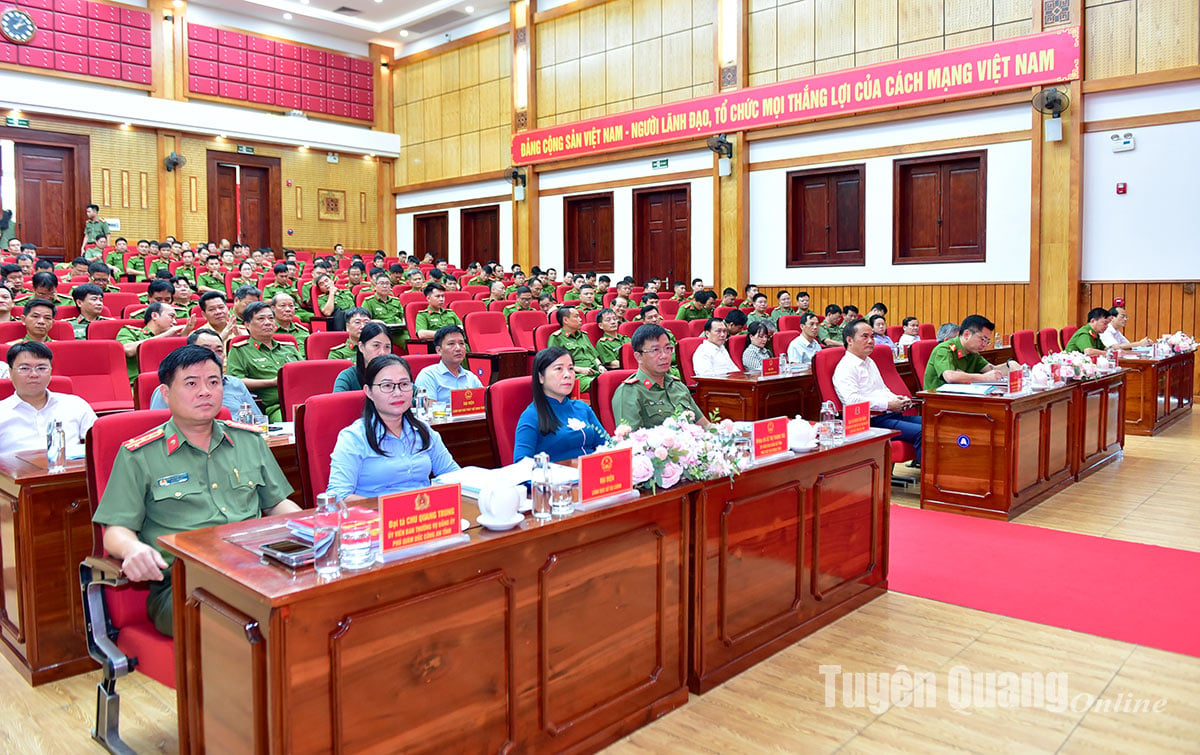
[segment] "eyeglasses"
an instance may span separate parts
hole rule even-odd
[[[384,394],[390,394],[396,391],[404,393],[413,391],[413,383],[410,381],[395,382],[387,381],[376,383],[371,385]]]
[[[43,375],[47,375],[51,373],[51,365],[39,365],[35,366],[23,365],[14,369],[16,373],[23,376],[28,376],[32,374]]]
[[[664,348],[656,347],[652,349],[647,349],[637,352],[638,353],[647,354],[651,356],[656,356],[660,354],[673,354],[676,352],[676,348],[673,344]]]

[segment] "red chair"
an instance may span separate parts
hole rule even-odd
[[[134,319],[141,320],[141,313],[149,306],[147,304],[139,302],[127,305],[121,310],[121,319]]]
[[[686,321],[687,329],[687,337],[702,337],[707,319],[699,320]],[[668,321],[664,320],[662,324],[665,326],[670,322],[682,322],[680,321]]]
[[[156,371],[146,371],[138,373],[134,381],[134,402],[136,410],[147,410],[151,408],[151,403],[154,393],[161,385]]]
[[[833,385],[833,376],[836,366],[845,354],[845,347],[831,347],[823,349],[816,354],[813,361],[813,369],[822,401],[832,401],[839,413],[844,409]],[[911,444],[897,440],[891,440],[890,447],[892,464],[908,461],[915,459],[915,449]]]
[[[511,305],[511,301],[506,299],[503,300],[488,302],[487,307],[487,312],[495,312],[502,313],[505,308]]]
[[[445,305],[449,307],[456,302],[468,302],[472,300],[471,294],[461,290],[459,291],[449,291],[445,292]]]
[[[348,426],[362,415],[364,398],[361,392],[349,391],[311,396],[306,402],[296,407],[295,420],[296,445],[300,470],[303,504],[307,508],[312,506],[317,495],[328,488],[331,456],[340,430]]]
[[[436,354],[409,354],[402,355],[409,366],[413,380],[425,369],[439,362],[441,357]]]
[[[792,341],[800,335],[800,331],[795,330],[782,329],[771,335],[772,352],[777,356],[785,354]]]
[[[1056,328],[1042,328],[1038,333],[1038,346],[1040,353],[1044,356],[1059,352],[1063,349],[1058,342],[1059,332]]]
[[[348,338],[345,331],[320,331],[310,335],[305,344],[306,358],[310,360],[326,360],[331,350],[345,344]]]
[[[590,399],[592,407],[603,425],[610,435],[615,432],[616,424],[612,406],[612,400],[616,389],[623,381],[637,371],[633,369],[621,369],[604,372],[598,375],[592,385],[590,392]]]
[[[637,371],[638,365],[632,347],[631,343],[627,342],[622,345],[620,352],[620,359],[622,369],[632,370]]]
[[[780,331],[787,330],[793,330],[797,332],[801,330],[801,315],[784,315],[778,318],[777,324]]]
[[[722,319],[728,314],[736,309],[736,307],[717,306],[714,310],[713,315],[715,317]]]
[[[920,323],[918,333],[920,340],[936,340],[937,336],[935,326],[931,323]]]
[[[1070,340],[1073,335],[1077,332],[1079,326],[1066,326],[1061,329],[1061,344],[1064,349],[1066,345]]]
[[[1040,362],[1040,357],[1035,347],[1035,335],[1032,329],[1014,331],[1012,338],[1012,343],[1015,359],[1024,366],[1031,367]]]
[[[532,401],[532,385],[529,377],[514,377],[500,380],[488,387],[485,401],[488,425],[494,452],[501,466],[505,466],[514,463],[513,454],[515,443],[515,431],[521,414]]]
[[[115,341],[86,341],[65,341],[52,343],[51,348],[54,355],[53,366],[55,373],[72,378],[74,393],[87,401],[95,412],[102,413],[131,410],[134,405],[123,346]]]
[[[602,303],[604,307],[610,307],[612,302],[619,294],[615,290],[611,290],[604,293],[602,299]]]
[[[419,291],[404,291],[398,294],[401,304],[406,306],[411,303],[420,303],[423,305],[427,305],[427,300],[424,294]]]
[[[488,286],[476,284],[462,286],[462,291],[470,294],[473,299],[477,298],[481,293],[486,297],[489,293],[490,290]]]
[[[182,336],[174,336],[150,339],[139,343],[137,353],[138,369],[140,373],[151,372],[156,372],[159,365],[166,356],[178,348],[186,345],[187,338]]]
[[[332,392],[337,376],[344,370],[354,364],[354,360],[344,359],[324,359],[320,360],[308,360],[284,364],[279,373],[279,394],[283,421],[293,421],[297,404],[302,404],[313,396]]]
[[[678,345],[678,363],[684,383],[690,388],[694,388],[696,384],[693,367],[693,357],[696,350],[704,339],[700,337],[679,338]]]
[[[699,323],[702,333],[705,320],[685,321],[663,319],[659,324],[672,333],[678,341],[699,334],[691,332],[694,323]]]
[[[423,296],[421,302],[408,302],[404,304],[404,308],[405,322],[410,340],[417,339],[416,318],[417,313],[429,306]]]
[[[540,351],[548,347],[548,340],[551,334],[552,334],[561,328],[556,324],[546,324],[537,327],[534,332],[535,351]]]
[[[619,333],[631,338],[636,331],[643,323],[639,321],[632,321],[630,322],[621,323],[618,327],[618,331]]]
[[[912,393],[899,374],[895,366],[893,352],[888,348],[877,347],[872,350],[870,357],[875,363],[885,384],[890,391],[898,395],[911,397]]]
[[[113,319],[111,320],[102,320],[91,323],[87,330],[87,340],[91,341],[106,340],[114,340],[121,329],[127,326],[132,326],[139,329],[146,326],[142,319]]]
[[[897,325],[887,326],[886,332],[887,336],[895,343],[898,343],[903,334],[903,326]]]
[[[747,334],[742,333],[729,337],[727,345],[728,353],[739,370],[745,371],[746,369],[742,360],[742,356],[747,346],[748,338]]]
[[[640,312],[640,307],[631,307],[625,311],[624,319],[628,322],[634,321],[634,318],[638,316]]]
[[[468,342],[473,353],[489,354],[527,350],[518,346],[514,343],[506,321],[502,314],[495,312],[476,312],[469,315],[464,323]]]
[[[929,359],[933,349],[937,344],[936,340],[930,339],[922,339],[913,342],[910,346],[909,356],[918,384],[923,387]],[[1030,331],[1030,345],[1032,348],[1032,331]]]
[[[594,347],[603,334],[598,324],[594,322],[583,323],[582,331],[587,335]]]
[[[482,312],[487,311],[486,305],[479,301],[469,300],[460,300],[447,304],[448,308],[460,317],[459,318],[465,322],[467,315],[473,312]]]
[[[74,318],[79,315],[79,307],[72,305],[61,305],[56,307],[55,316],[54,316],[56,320],[65,320]]]
[[[19,321],[0,322],[0,343],[7,343],[24,337],[27,331],[23,322]],[[50,326],[49,335],[51,342],[66,341],[75,341],[73,326],[64,320],[54,320]]]
[[[69,377],[57,375],[52,375],[47,386],[48,390],[55,393],[73,394],[73,381]],[[13,383],[8,379],[2,379],[0,382],[0,400],[10,397],[16,392]]]
[[[583,314],[583,319],[584,323],[593,323],[597,322],[600,310],[589,310]]]
[[[539,310],[533,310],[527,311],[519,310],[512,313],[509,318],[508,325],[513,341],[524,349],[536,350],[534,334],[535,330],[548,324],[547,316]]]
[[[670,299],[659,299],[659,310],[665,320],[671,320],[675,319],[681,306],[681,302]]]

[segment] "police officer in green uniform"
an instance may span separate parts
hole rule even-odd
[[[757,322],[765,322],[773,330],[777,327],[767,307],[768,303],[768,299],[766,295],[761,293],[755,293],[752,298],[752,308],[747,314],[748,325]]]
[[[1101,308],[1094,308],[1088,312],[1089,324],[1077,330],[1065,345],[1064,350],[1068,352],[1081,352],[1088,356],[1097,356],[1105,353],[1106,348],[1099,335],[1106,331],[1112,319],[1108,310]]]
[[[992,366],[980,353],[989,346],[995,325],[983,315],[969,315],[961,324],[959,336],[938,344],[931,352],[923,380],[925,391],[935,391],[947,383],[995,382],[1001,380],[1016,363],[1012,362],[1005,366]]]
[[[676,319],[683,321],[706,320],[712,316],[716,306],[717,296],[713,291],[704,290],[696,293],[692,299],[681,306],[676,314]]]
[[[516,299],[514,303],[505,307],[502,311],[507,321],[515,311],[533,311],[533,292],[528,286],[522,285],[515,289],[516,295]]]
[[[693,421],[707,428],[708,423],[684,383],[670,375],[671,363],[675,350],[665,329],[655,323],[639,326],[632,338],[632,346],[639,370],[616,388],[612,403],[614,419],[618,425],[625,424],[634,429],[657,426],[681,410],[689,410],[693,415]]]
[[[818,340],[823,347],[835,347],[844,346],[844,340],[843,336],[844,330],[843,314],[840,305],[830,304],[825,309],[825,319],[818,329]]]
[[[293,298],[293,304],[298,294],[295,283],[292,279],[286,263],[275,263],[272,270],[274,277],[273,282],[263,288],[263,301],[272,299],[277,294],[286,294]]]
[[[298,350],[301,354],[306,354],[305,342],[311,334],[305,325],[299,321],[294,297],[289,292],[279,291],[268,302],[271,306],[276,318],[276,333],[290,335],[296,339]]]
[[[168,422],[122,444],[93,520],[104,527],[104,550],[121,561],[124,576],[135,582],[149,582],[148,612],[158,631],[172,636],[171,556],[159,548],[157,538],[162,535],[299,510],[288,498],[292,489],[257,428],[215,419],[223,401],[221,362],[211,350],[195,345],[181,347],[163,359],[158,371],[164,397],[172,415]]]
[[[771,312],[770,316],[777,330],[778,328],[779,317],[799,314],[799,311],[791,307],[791,296],[789,292],[785,291],[780,291],[777,296],[778,303],[775,309]]]
[[[557,309],[556,316],[560,328],[552,333],[548,340],[548,346],[562,347],[570,353],[574,364],[581,392],[586,392],[597,375],[605,369],[596,349],[582,329],[583,320],[577,308],[564,306]]]
[[[109,234],[109,228],[107,223],[103,219],[99,217],[99,206],[95,204],[88,204],[85,209],[86,217],[84,228],[84,237],[81,249],[85,248],[90,244],[94,244],[100,236],[107,237]]]
[[[431,282],[425,285],[423,291],[427,300],[427,308],[421,310],[416,314],[415,321],[416,337],[420,339],[432,339],[440,328],[449,325],[456,325],[462,328],[462,322],[458,315],[452,311],[445,309],[445,288],[441,283]]]
[[[88,283],[77,285],[72,291],[72,298],[80,313],[77,317],[66,320],[72,325],[76,340],[85,340],[87,329],[92,322],[111,319],[100,314],[103,308],[103,301],[104,293],[98,286]]]
[[[758,292],[758,287],[754,284],[746,284],[743,289],[744,293],[744,297],[742,302],[737,306],[743,311],[749,313],[753,308],[753,298]]]
[[[597,320],[602,334],[595,344],[596,351],[602,363],[609,369],[617,369],[621,367],[620,355],[623,344],[630,342],[630,337],[621,334],[618,329],[621,319],[614,310],[606,308],[600,311]]]
[[[202,294],[211,291],[226,292],[226,287],[223,273],[221,271],[219,258],[215,256],[210,256],[205,264],[205,271],[198,276],[197,283],[198,292]]]
[[[358,352],[359,338],[363,328],[372,319],[367,309],[356,307],[346,312],[346,329],[347,339],[343,344],[331,349],[326,358],[331,359],[346,359],[355,360]]]
[[[139,343],[152,338],[176,336],[186,334],[187,324],[177,325],[175,319],[175,309],[170,303],[152,302],[144,311],[142,315],[144,325],[141,329],[131,325],[123,326],[116,335],[116,340],[123,345],[126,358],[129,379],[132,384],[138,373],[137,351]]]
[[[269,305],[263,302],[252,302],[243,310],[242,319],[250,335],[250,339],[230,347],[227,359],[227,369],[231,375],[242,378],[248,389],[261,401],[269,421],[278,422],[283,418],[279,398],[278,379],[279,371],[285,363],[303,360],[296,346],[275,340],[276,324],[274,314]]]

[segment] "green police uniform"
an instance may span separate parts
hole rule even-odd
[[[764,322],[774,328],[776,324],[770,313],[760,315],[756,311],[752,311],[747,314],[747,325],[757,322]]]
[[[614,368],[620,368],[620,354],[623,344],[631,342],[631,337],[618,334],[614,336],[605,335],[601,335],[594,347],[601,361],[607,366]]]
[[[74,300],[72,297],[56,293],[51,300],[56,307],[69,306],[74,306]],[[14,304],[23,305],[36,298],[45,298],[36,296],[31,290],[20,294],[14,297]]]
[[[146,258],[140,255],[134,255],[129,258],[127,264],[122,270],[122,275],[126,275],[132,277],[134,282],[142,282],[147,280]]]
[[[563,298],[563,302],[574,301],[579,301],[579,291],[572,289],[566,292]]]
[[[147,340],[155,335],[148,327],[139,328],[131,325],[120,328],[116,336],[116,340],[123,344],[135,343]],[[136,353],[132,356],[126,357],[129,380],[132,384],[138,373],[138,366]]]
[[[586,334],[581,330],[570,336],[560,329],[553,332],[548,338],[548,346],[557,346],[566,349],[571,355],[573,364],[577,367],[591,368],[593,375],[579,375],[580,392],[587,392],[601,366],[602,362],[595,348]]]
[[[385,300],[381,299],[374,293],[364,299],[362,307],[370,313],[372,319],[380,321],[390,325],[398,325],[403,327],[399,330],[391,330],[391,339],[394,346],[405,347],[408,341],[405,307],[397,296],[390,296]],[[410,335],[415,337],[415,333]]]
[[[1083,353],[1088,348],[1104,351],[1105,347],[1099,335],[1090,324],[1078,329],[1072,336],[1064,347],[1064,351],[1069,352],[1079,352]]]
[[[196,282],[198,288],[204,287],[224,293],[225,289],[224,277],[221,273],[211,274],[206,272],[200,275]]]
[[[296,338],[298,349],[301,354],[306,353],[305,344],[306,339],[312,334],[309,331],[303,324],[296,320],[292,320],[289,326],[285,328],[277,323],[277,334],[281,334],[290,335]]]
[[[108,225],[104,220],[97,218],[98,219],[85,221],[84,231],[86,243],[94,243],[100,235],[109,236],[109,229]]]
[[[169,272],[172,260],[164,257],[155,257],[149,264],[146,270],[147,277],[154,278],[159,270],[166,270]]]
[[[245,379],[260,380],[277,379],[282,366],[287,363],[302,360],[300,353],[293,345],[272,340],[267,347],[251,338],[230,348],[227,359],[226,369],[229,374]],[[275,422],[281,421],[282,417],[278,385],[250,391],[262,402],[269,420]]]
[[[104,257],[104,261],[111,269],[115,271],[117,275],[124,275],[125,269],[123,257],[124,253],[117,250],[110,252]]]
[[[578,312],[583,313],[601,309],[600,305],[596,304],[594,300],[591,304],[584,303],[581,299],[574,307]]]
[[[690,301],[679,308],[676,314],[676,319],[682,321],[705,320],[713,316],[713,312],[706,307],[697,303],[694,301]]]
[[[335,310],[347,311],[355,306],[355,297],[351,292],[344,290],[339,290],[334,293],[334,302]],[[329,294],[318,294],[318,306],[323,307],[328,300]]]
[[[215,421],[208,450],[192,446],[171,420],[123,444],[117,455],[109,480],[92,520],[102,525],[125,527],[137,533],[139,539],[157,549],[169,565],[174,558],[158,545],[159,536],[254,518],[288,498],[292,489],[257,429],[236,423]],[[162,582],[149,582],[148,612],[160,632],[171,634],[171,585],[169,571]]]
[[[251,279],[236,277],[230,282],[230,291],[235,293],[241,286],[250,286],[258,288],[258,282],[251,278]]]
[[[289,295],[294,299],[298,296],[294,285],[284,285],[273,283],[263,288],[263,300],[268,301],[276,295],[281,293]]]
[[[625,380],[616,389],[612,403],[614,418],[617,424],[625,424],[634,429],[658,426],[681,409],[691,410],[696,420],[703,416],[686,385],[681,381],[668,374],[664,378],[661,386],[654,382],[646,373],[639,369],[636,373]]]
[[[753,311],[753,304],[750,299],[746,299],[738,305],[738,308],[747,313]]]
[[[514,303],[504,308],[502,312],[506,319],[506,321],[509,320],[512,314],[517,311],[534,311],[533,305],[527,306],[521,306],[519,302],[514,302]]]
[[[992,368],[985,358],[978,354],[966,351],[962,346],[960,338],[956,337],[938,344],[931,352],[923,380],[924,391],[935,391],[948,382],[942,377],[947,370],[954,370],[978,375]]]
[[[85,340],[88,326],[93,322],[86,319],[81,315],[67,320],[72,326],[76,340]],[[96,320],[108,320],[113,319],[108,317],[100,316]]]
[[[416,313],[415,320],[415,326],[417,333],[424,330],[436,331],[440,328],[447,325],[456,325],[462,328],[462,322],[458,315],[452,311],[445,309],[435,312],[427,308]]]
[[[357,347],[352,345],[348,339],[345,343],[330,350],[327,359],[345,359],[356,360]]]
[[[195,290],[196,284],[196,272],[194,267],[186,264],[180,264],[176,269],[173,275],[183,278],[189,281]]]
[[[777,326],[780,318],[784,316],[790,316],[799,314],[799,312],[792,308],[777,307],[774,311],[771,312],[770,317],[773,323]]]
[[[837,341],[839,345],[843,345],[844,341],[843,339],[844,323],[837,325],[833,325],[823,324],[818,327],[818,339],[824,346],[825,339],[832,339]]]
[[[490,278],[483,276],[476,276],[468,281],[466,285],[479,285],[490,286],[491,280]]]

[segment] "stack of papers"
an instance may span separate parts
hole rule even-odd
[[[309,514],[304,516],[287,520],[286,524],[292,537],[307,544],[313,544],[315,519],[315,514]],[[346,519],[351,520],[368,521],[378,519],[379,514],[377,510],[359,506],[349,506],[346,512]],[[322,538],[322,543],[329,538]]]
[[[528,457],[513,464],[494,470],[471,466],[433,478],[433,483],[438,485],[451,484],[459,484],[464,495],[478,499],[480,491],[486,487],[496,488],[518,486],[530,482],[536,473],[534,461]],[[579,474],[577,469],[556,464],[551,464],[552,483],[578,482]]]
[[[946,393],[970,395],[987,395],[1006,392],[1006,388],[996,384],[979,383],[973,384],[953,384],[947,383],[940,387],[937,392],[942,393]]]

